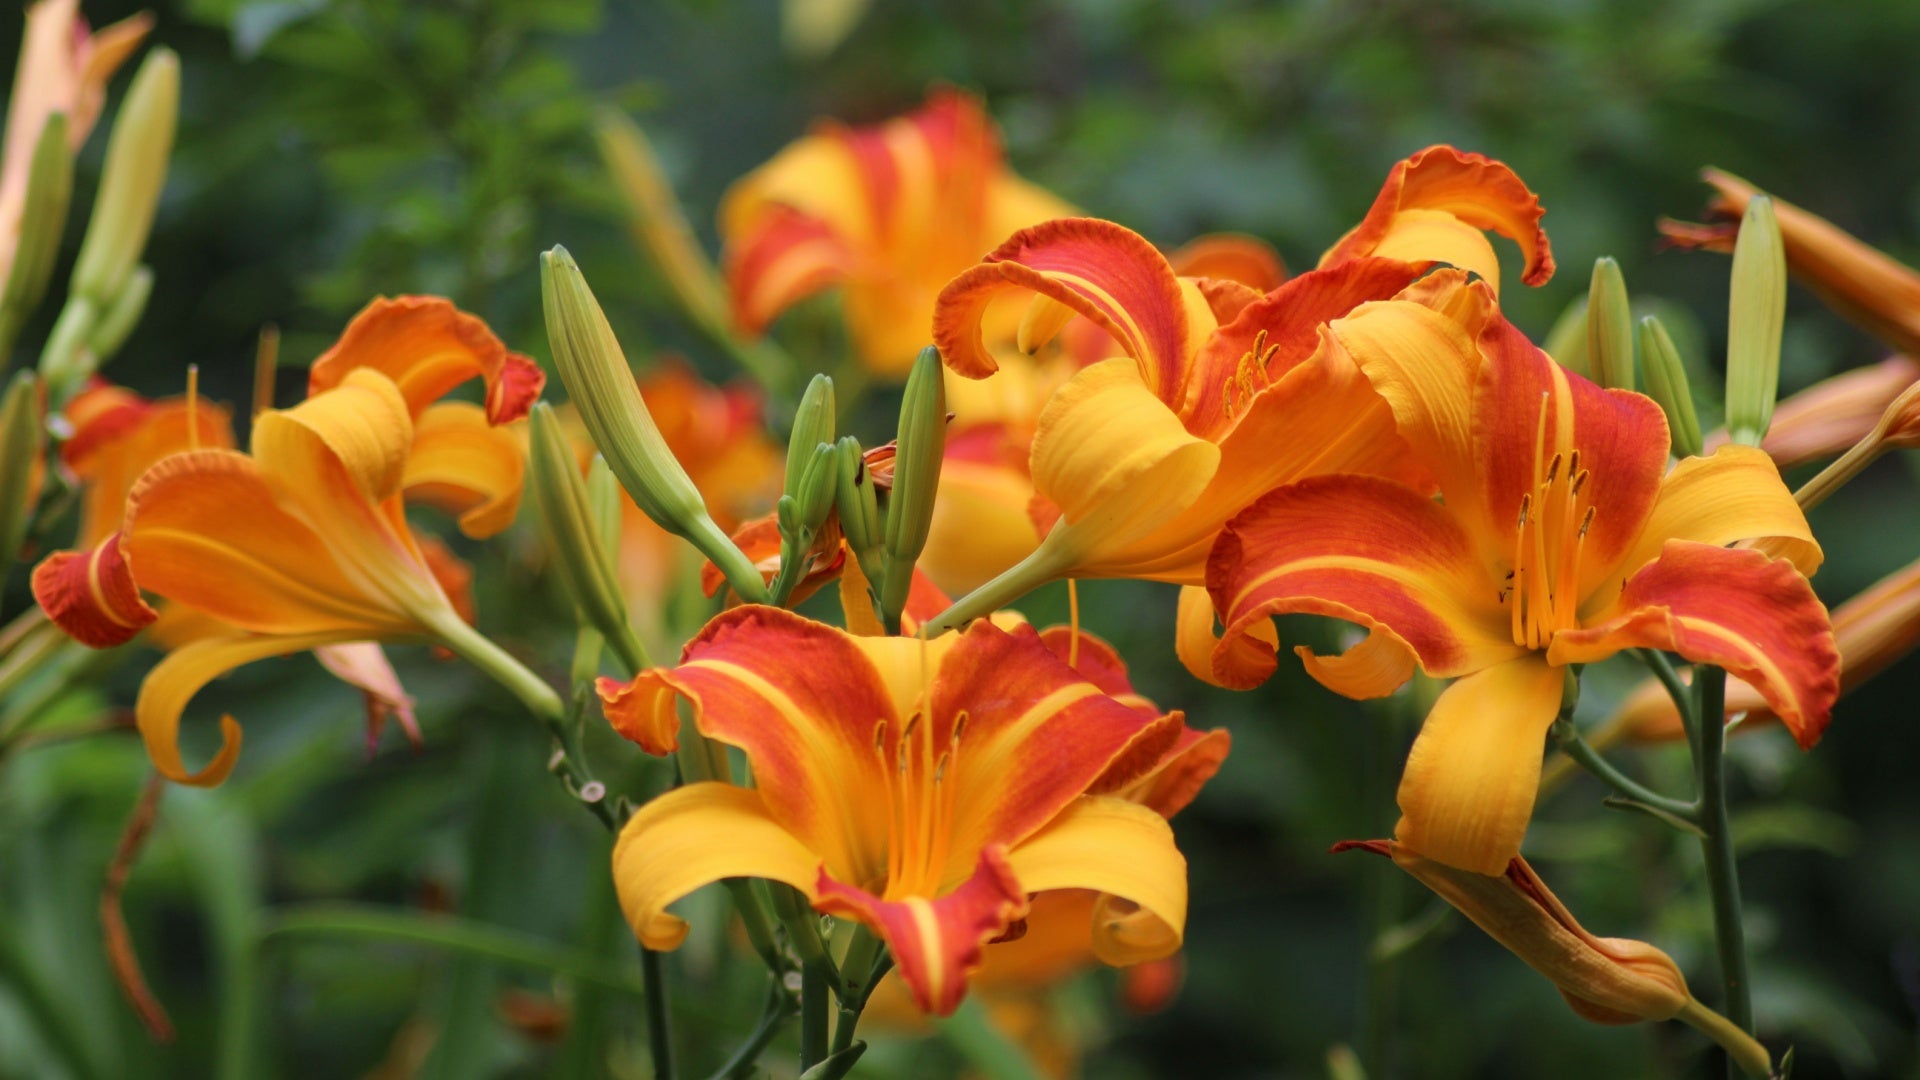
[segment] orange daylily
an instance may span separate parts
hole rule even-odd
[[[947,286],[935,317],[935,338],[950,369],[963,376],[985,379],[999,368],[981,333],[987,307],[1010,289],[1037,293],[1021,333],[1023,349],[1035,347],[1077,314],[1106,331],[1124,355],[1081,370],[1047,402],[1031,445],[1030,469],[1051,527],[1033,556],[977,592],[957,619],[990,610],[1051,577],[1123,576],[1199,585],[1213,540],[1227,520],[1266,491],[1303,476],[1332,472],[1404,475],[1413,470],[1385,405],[1357,369],[1326,355],[1323,325],[1365,302],[1390,297],[1444,260],[1498,281],[1498,266],[1482,228],[1496,229],[1521,244],[1528,283],[1545,282],[1553,267],[1537,200],[1503,164],[1437,146],[1396,164],[1366,220],[1326,254],[1321,266],[1259,296],[1238,283],[1180,278],[1153,245],[1117,224],[1069,218],[1022,231]]]
[[[1545,737],[1561,705],[1566,665],[1596,661],[1628,648],[1657,648],[1723,667],[1760,690],[1805,748],[1820,738],[1836,695],[1838,662],[1827,614],[1804,577],[1818,566],[1822,554],[1772,462],[1760,450],[1734,445],[1666,470],[1669,442],[1664,416],[1651,398],[1598,386],[1561,368],[1501,317],[1488,288],[1445,270],[1392,301],[1369,305],[1330,325],[1329,338],[1372,382],[1392,410],[1400,435],[1437,478],[1440,495],[1380,477],[1323,475],[1266,495],[1225,529],[1209,565],[1208,588],[1226,629],[1212,656],[1222,682],[1252,686],[1274,670],[1270,617],[1289,612],[1326,614],[1362,625],[1370,636],[1339,658],[1300,652],[1310,674],[1334,691],[1359,699],[1389,694],[1419,667],[1434,678],[1460,677],[1435,703],[1412,750],[1399,791],[1399,840],[1442,863],[1497,874],[1517,855],[1535,798]],[[1764,537],[1781,558],[1724,544]]]
[[[722,613],[686,647],[678,668],[649,670],[625,686],[603,679],[600,693],[618,729],[653,750],[657,722],[687,698],[703,735],[743,750],[754,772],[755,789],[708,781],[685,786],[647,803],[626,825],[614,847],[613,872],[627,918],[645,947],[673,949],[688,930],[666,907],[703,885],[728,877],[758,877],[792,885],[822,912],[865,922],[886,941],[919,1007],[940,1016],[956,1008],[988,942],[1004,934],[1028,911],[1030,895],[1085,888],[1105,895],[1092,928],[1094,953],[1108,963],[1129,964],[1169,955],[1179,947],[1186,908],[1185,868],[1164,818],[1143,806],[1102,792],[1122,790],[1151,769],[1185,728],[1178,712],[1147,720],[1064,665],[1027,627],[1003,630],[987,620],[936,640],[858,637],[777,609],[750,605]]]
[[[240,751],[240,729],[230,716],[222,719],[223,745],[209,765],[189,772],[176,742],[181,711],[210,679],[252,660],[344,644],[384,640],[421,640],[470,634],[406,521],[402,493],[415,427],[399,385],[376,369],[349,371],[338,385],[291,409],[266,411],[255,420],[250,454],[224,449],[191,450],[166,457],[145,472],[129,494],[121,528],[88,551],[57,553],[35,570],[34,592],[50,615],[79,640],[99,647],[125,641],[157,617],[139,595],[142,589],[219,619],[233,632],[194,641],[170,652],[146,677],[136,704],[136,720],[157,770],[177,782],[207,786],[223,781]]]
[[[27,6],[20,61],[8,105],[4,151],[0,156],[0,282],[5,280],[16,256],[34,150],[50,117],[57,113],[66,115],[68,147],[77,152],[86,139],[104,106],[106,83],[135,50],[153,25],[152,14],[140,13],[93,33],[79,11],[79,0],[40,0]]]
[[[377,297],[357,314],[335,344],[312,363],[309,374],[309,394],[315,394],[342,384],[351,371],[364,367],[379,370],[398,385],[411,412],[415,417],[453,388],[477,376],[485,382],[485,418],[496,426],[525,417],[545,385],[545,374],[531,358],[508,350],[479,317],[461,311],[445,298],[405,295],[393,298]]]
[[[977,100],[958,91],[935,91],[917,112],[867,128],[824,123],[731,187],[720,205],[720,226],[735,320],[744,330],[757,335],[793,303],[829,287],[841,286],[847,329],[863,365],[883,376],[903,377],[926,342],[935,297],[945,283],[1012,232],[1072,212],[1070,206],[1013,174],[1003,163],[999,134]],[[1010,338],[1018,309],[1000,314]]]
[[[1776,198],[1774,204],[1789,270],[1834,310],[1898,352],[1911,355],[1920,354],[1920,273],[1866,244],[1822,218]],[[1751,198],[1763,192],[1743,179],[1715,169],[1705,169],[1701,178],[1717,192],[1707,208],[1712,221],[1702,226],[1663,219],[1658,226],[1667,240],[1677,246],[1731,252],[1740,220]]]

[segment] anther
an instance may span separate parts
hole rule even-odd
[[[1584,538],[1587,534],[1595,518],[1597,507],[1589,507],[1586,511],[1579,527],[1578,534],[1579,538]]]
[[[1530,494],[1523,494],[1520,501],[1518,526],[1524,528],[1527,523],[1529,513],[1531,506],[1531,498]]]
[[[1562,463],[1562,455],[1556,451],[1549,464],[1543,484],[1548,486],[1552,485],[1557,477],[1559,469]]]
[[[1586,470],[1581,470],[1574,476],[1571,487],[1571,492],[1574,496],[1578,496],[1581,492],[1591,473]]]

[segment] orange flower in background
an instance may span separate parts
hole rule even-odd
[[[1005,168],[998,133],[977,100],[957,91],[935,91],[917,112],[877,125],[855,128],[827,121],[734,185],[720,207],[720,230],[725,246],[725,271],[737,324],[758,335],[787,307],[826,288],[840,287],[847,329],[863,365],[882,376],[902,378],[929,339],[934,299],[948,281],[1017,229],[1071,213],[1073,209]],[[1018,308],[999,314],[1009,338]]]
[[[1365,222],[1328,253],[1321,266],[1259,296],[1238,283],[1180,278],[1153,245],[1117,224],[1089,219],[1057,220],[1015,235],[942,292],[934,336],[950,369],[963,376],[986,379],[1000,367],[982,333],[988,307],[1009,291],[1037,293],[1021,332],[1022,348],[1033,348],[1077,313],[1106,331],[1124,356],[1088,366],[1052,395],[1039,420],[1030,455],[1031,472],[1051,527],[1035,555],[974,595],[986,611],[1053,577],[1124,576],[1199,585],[1214,538],[1227,520],[1266,491],[1302,476],[1333,472],[1403,475],[1418,471],[1394,433],[1392,415],[1360,371],[1325,355],[1322,327],[1365,301],[1389,298],[1443,260],[1498,279],[1498,267],[1481,227],[1496,228],[1521,244],[1527,282],[1544,282],[1553,268],[1537,200],[1503,164],[1438,146],[1396,164]]]
[[[745,751],[756,788],[703,781],[648,802],[626,825],[614,849],[613,869],[623,908],[642,944],[654,949],[676,948],[688,930],[666,907],[703,885],[728,877],[757,877],[794,886],[824,913],[860,920],[884,937],[919,1007],[940,1016],[956,1008],[984,947],[1028,913],[1030,896],[1070,888],[1104,893],[1091,927],[1094,953],[1106,963],[1128,964],[1170,955],[1180,944],[1186,906],[1185,866],[1162,815],[1113,794],[1148,775],[1185,729],[1178,712],[1149,720],[1076,674],[1024,626],[1004,631],[987,620],[935,640],[857,637],[777,609],[751,605],[723,613],[687,645],[678,668],[649,670],[625,686],[602,680],[601,695],[618,730],[652,749],[677,697],[689,700],[702,734]]]
[[[1790,272],[1834,310],[1898,352],[1920,356],[1920,273],[1853,237],[1826,220],[1775,197],[1774,206]],[[1658,227],[1667,240],[1676,246],[1731,252],[1739,223],[1749,201],[1761,191],[1745,180],[1715,169],[1706,169],[1701,178],[1717,192],[1707,208],[1712,221],[1704,226],[1662,219]]]
[[[1556,365],[1500,316],[1488,288],[1448,270],[1410,290],[1406,299],[1370,305],[1330,325],[1330,339],[1373,383],[1393,411],[1400,435],[1437,479],[1440,496],[1380,477],[1324,475],[1269,493],[1227,527],[1209,565],[1208,589],[1227,629],[1212,654],[1217,674],[1230,685],[1252,686],[1274,670],[1270,617],[1291,611],[1329,615],[1367,627],[1370,636],[1339,658],[1299,651],[1311,675],[1334,691],[1359,699],[1389,694],[1419,667],[1432,677],[1459,678],[1437,700],[1413,747],[1399,791],[1399,841],[1447,865],[1496,875],[1517,855],[1538,787],[1544,739],[1561,706],[1566,665],[1596,661],[1628,648],[1655,648],[1720,666],[1759,689],[1805,748],[1819,739],[1837,692],[1838,661],[1828,618],[1805,578],[1822,557],[1802,515],[1764,452],[1734,445],[1667,470],[1668,436],[1660,407],[1642,395],[1600,388]],[[1726,543],[1768,537],[1781,559]]]
[[[97,379],[67,404],[65,413],[71,432],[60,451],[61,460],[83,488],[76,548],[91,549],[119,528],[127,496],[143,472],[166,456],[192,449],[231,449],[234,439],[228,409],[215,403],[183,397],[151,401],[127,389]]]
[[[1906,391],[1920,382],[1920,362],[1904,356],[1893,356],[1877,364],[1853,369],[1819,382],[1779,402],[1761,446],[1782,469],[1843,454],[1876,429],[1888,407]],[[1714,432],[1705,439],[1705,451],[1711,452],[1729,441],[1725,430]]]
[[[476,376],[485,383],[485,417],[494,425],[524,418],[544,387],[545,375],[531,358],[509,351],[479,317],[463,312],[445,298],[412,295],[393,298],[377,297],[357,314],[335,344],[310,365],[309,394],[315,394],[342,384],[351,371],[365,367],[381,371],[398,385],[412,415],[417,416],[452,389]]]
[[[443,637],[460,619],[406,522],[400,491],[413,431],[405,400],[391,378],[369,370],[350,373],[340,386],[289,410],[269,410],[256,419],[250,454],[210,448],[171,455],[147,471],[130,493],[122,528],[89,551],[56,553],[34,571],[35,594],[50,616],[78,639],[97,647],[123,642],[156,617],[139,595],[143,589],[228,623],[236,632],[194,641],[169,653],[146,677],[136,704],[136,719],[157,770],[176,782],[207,786],[222,782],[238,757],[241,730],[231,717],[222,718],[223,746],[210,763],[196,772],[185,767],[176,741],[180,715],[190,698],[212,678],[249,661],[353,642]]]
[[[0,281],[5,281],[16,254],[34,150],[50,117],[57,112],[67,117],[67,145],[76,152],[85,142],[104,104],[106,83],[138,46],[153,25],[151,13],[139,13],[93,34],[79,11],[79,0],[40,0],[28,6],[19,64],[8,106],[4,151],[0,159]]]

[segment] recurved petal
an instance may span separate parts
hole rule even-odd
[[[148,471],[129,496],[123,544],[141,587],[247,629],[268,633],[310,633],[358,627],[362,638],[404,631],[412,625],[376,600],[342,570],[324,540],[313,529],[281,508],[273,489],[250,457],[231,451],[206,450],[167,457]]]
[[[1218,446],[1188,433],[1175,415],[1141,380],[1130,361],[1114,359],[1084,369],[1055,394],[1041,415],[1030,458],[1036,490],[1059,507],[1064,517],[1054,530],[1072,529],[1071,540],[1055,539],[1078,554],[1077,564],[1091,566],[1185,512],[1211,481],[1221,459]]]
[[[1233,688],[1256,685],[1273,671],[1279,642],[1271,619],[1251,624],[1246,634],[1238,636],[1222,649],[1213,601],[1205,586],[1180,586],[1176,627],[1176,654],[1186,669],[1197,678],[1212,685]]]
[[[336,472],[350,481],[360,501],[376,504],[399,491],[416,428],[398,384],[377,369],[348,371],[338,386],[315,395],[291,409],[267,411],[256,420],[251,441],[252,455],[263,470],[302,494],[332,485],[322,478]],[[328,493],[312,492],[321,499],[328,499]]]
[[[526,460],[525,435],[515,427],[490,424],[481,408],[465,402],[441,402],[429,407],[415,424],[413,444],[404,466],[403,486],[410,501],[423,502],[457,515],[461,531],[476,540],[496,535],[514,523],[523,491]]]
[[[367,367],[381,372],[397,383],[414,417],[454,387],[476,376],[486,381],[486,414],[493,424],[524,418],[543,388],[546,376],[529,357],[510,352],[479,317],[461,311],[445,298],[426,296],[377,297],[355,316],[334,346],[312,363],[309,380],[310,395],[344,384],[352,370]]]
[[[1566,673],[1532,654],[1466,676],[1441,692],[1413,745],[1397,795],[1402,814],[1396,833],[1399,842],[1441,863],[1482,874],[1498,874],[1518,855],[1538,790],[1546,735],[1559,710]]]
[[[828,914],[854,918],[876,929],[887,943],[903,979],[921,1010],[939,1017],[951,1014],[965,994],[968,977],[981,966],[983,947],[1026,911],[1028,889],[1010,868],[1008,857],[997,847],[981,851],[975,870],[956,887],[936,898],[914,897],[886,901],[860,888],[839,882],[822,868],[815,889],[815,907]]]
[[[617,733],[639,745],[648,753],[663,756],[677,750],[680,725],[677,712],[678,688],[673,681],[671,670],[652,669],[638,673],[632,680],[624,682],[604,675],[596,680],[596,692],[601,701],[604,714]]]
[[[1659,557],[1630,577],[1615,605],[1574,629],[1556,634],[1547,655],[1554,664],[1589,663],[1628,648],[1650,648],[1676,652],[1692,661],[1717,665],[1758,690],[1803,748],[1812,747],[1826,727],[1839,690],[1839,658],[1827,612],[1805,579],[1791,564],[1748,549],[1733,549],[1684,540],[1668,541]]]
[[[612,871],[622,910],[643,947],[656,950],[674,949],[686,938],[687,924],[666,908],[702,886],[727,878],[750,877],[785,883],[812,897],[821,859],[772,818],[758,791],[715,782],[689,784],[646,802],[622,828],[612,853]]]
[[[186,705],[209,681],[241,665],[264,658],[288,655],[348,640],[339,633],[279,635],[250,635],[197,640],[168,654],[146,675],[135,704],[137,725],[155,769],[172,781],[192,786],[210,787],[220,784],[232,770],[241,747],[241,727],[230,715],[221,718],[222,746],[210,762],[197,771],[189,771],[182,759],[178,742],[179,723]]]
[[[1180,948],[1187,908],[1186,862],[1174,843],[1172,832],[1164,817],[1148,807],[1113,797],[1086,796],[1073,803],[1044,829],[1010,851],[1007,859],[1023,888],[1034,894],[1060,889],[1089,889],[1103,894],[1094,911],[1093,947],[1097,957],[1110,965],[1130,965],[1169,956]]]
[[[159,617],[144,601],[121,548],[122,534],[113,533],[86,551],[58,551],[36,566],[31,579],[32,594],[50,619],[75,640],[94,648],[105,648],[125,643]]]
[[[1521,280],[1528,285],[1544,284],[1556,269],[1548,240],[1539,223],[1544,214],[1537,197],[1508,166],[1491,158],[1441,145],[1425,149],[1394,165],[1364,220],[1321,258],[1322,268],[1358,256],[1373,255],[1411,260],[1445,261],[1478,274],[1497,291],[1500,276],[1491,248],[1479,230],[1493,231],[1517,242],[1524,258]]]
[[[1049,221],[1015,234],[978,264],[953,279],[940,294],[933,319],[934,338],[948,367],[965,377],[984,378],[999,367],[981,335],[981,321],[994,297],[1010,287],[1030,290],[1060,302],[1107,331],[1137,365],[1141,380],[1161,399],[1178,404],[1183,389],[1189,346],[1188,304],[1180,283],[1160,252],[1136,233],[1112,222],[1084,217]]]
[[[1599,591],[1603,603],[1618,595],[1618,584],[1660,555],[1669,540],[1683,540],[1721,547],[1738,541],[1766,538],[1772,542],[1771,554],[1787,558],[1802,574],[1811,575],[1822,562],[1822,552],[1803,514],[1771,458],[1759,448],[1726,444],[1709,456],[1686,458],[1662,480],[1657,498],[1636,541],[1619,562],[1612,580],[1615,584]]]
[[[1411,651],[1428,674],[1445,678],[1473,672],[1519,655],[1494,582],[1450,509],[1411,488],[1374,477],[1343,475],[1310,478],[1268,494],[1226,526],[1209,559],[1208,590],[1226,628],[1215,650],[1214,672],[1244,676],[1241,686],[1255,686],[1274,670],[1270,652],[1261,667],[1249,669],[1244,660],[1255,648],[1243,641],[1277,614],[1305,612],[1339,617],[1396,640],[1399,647]],[[1334,688],[1348,687],[1388,646],[1367,643],[1369,653],[1334,668],[1309,666],[1310,671],[1335,675]],[[1240,649],[1241,662],[1227,663],[1225,653]],[[1365,688],[1385,692],[1379,681],[1367,681]]]

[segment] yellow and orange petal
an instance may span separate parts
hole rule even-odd
[[[546,377],[534,360],[508,350],[479,317],[460,311],[448,299],[426,296],[378,297],[353,318],[337,342],[311,364],[309,379],[310,395],[344,384],[350,370],[369,368],[382,372],[397,384],[415,418],[454,387],[475,377],[484,379],[486,416],[491,423],[499,424],[524,417],[541,393]]]

